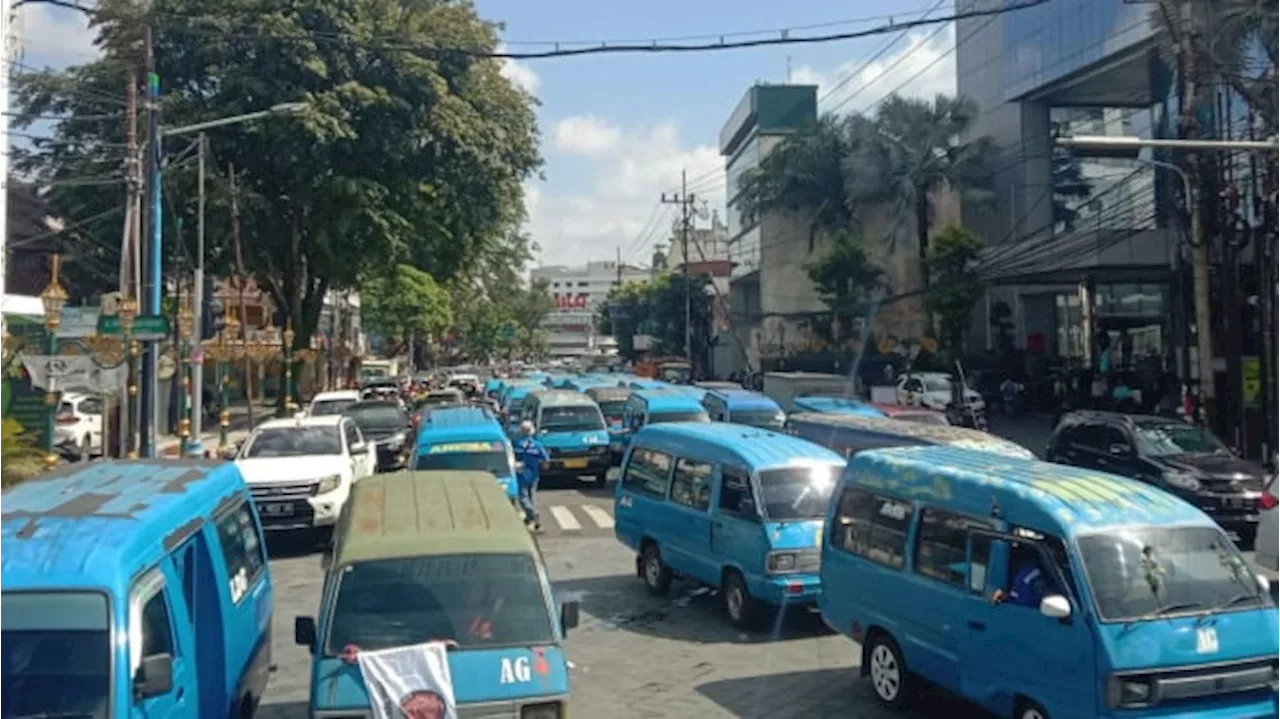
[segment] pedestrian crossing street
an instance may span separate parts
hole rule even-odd
[[[595,533],[612,533],[615,523],[611,507],[595,504],[582,503],[574,504],[544,502],[539,508],[544,534],[562,534],[569,535]]]

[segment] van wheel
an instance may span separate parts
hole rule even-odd
[[[731,622],[739,628],[750,629],[756,627],[762,612],[762,607],[759,601],[751,597],[744,580],[737,571],[728,571],[725,576],[722,589],[725,610]]]
[[[641,552],[641,561],[642,577],[650,593],[655,596],[664,596],[668,594],[673,577],[671,570],[662,562],[658,545],[650,542]]]
[[[1049,714],[1035,702],[1027,699],[1022,699],[1018,704],[1016,715],[1016,719],[1049,719]]]
[[[895,642],[887,634],[877,633],[871,640],[867,653],[868,671],[877,698],[886,706],[893,709],[903,708],[906,704],[907,687],[909,678],[905,662]]]
[[[608,478],[608,473],[607,470],[596,474],[594,478],[594,483],[596,487],[603,488],[607,486]]]

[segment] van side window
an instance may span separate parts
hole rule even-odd
[[[679,458],[676,463],[671,486],[671,499],[675,502],[705,512],[710,505],[712,464],[694,460]]]
[[[721,473],[722,477],[719,505],[719,509],[723,512],[756,520],[758,516],[753,509],[747,509],[748,506],[754,506],[754,500],[751,490],[749,471],[736,467],[724,466]]]
[[[916,572],[924,576],[961,588],[966,585],[966,559],[967,529],[973,522],[960,515],[930,507],[922,510],[918,531],[913,565]]]
[[[244,501],[219,520],[217,526],[219,541],[229,577],[229,590],[233,602],[238,603],[265,568],[266,560],[256,524],[248,502]]]
[[[910,503],[892,498],[873,494],[854,487],[847,487],[840,496],[835,522],[832,528],[832,545],[890,568],[901,569],[904,564],[907,530],[911,521],[912,508]]]
[[[969,592],[974,595],[981,596],[985,595],[987,572],[990,565],[990,557],[992,542],[990,537],[982,535],[971,535],[970,551]]]
[[[140,636],[142,641],[142,657],[164,654],[175,655],[166,591],[162,588],[144,604],[141,615],[142,623]]]
[[[622,480],[624,487],[631,491],[650,495],[657,498],[666,497],[673,458],[668,454],[645,448],[635,448],[632,453]]]

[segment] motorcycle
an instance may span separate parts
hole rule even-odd
[[[945,411],[948,422],[954,426],[968,427],[982,431],[989,431],[989,424],[985,409],[976,409],[970,404],[963,404],[952,402],[947,405]]]

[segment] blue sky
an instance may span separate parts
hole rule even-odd
[[[830,108],[858,92],[840,111],[866,109],[892,91],[922,95],[954,91],[953,30],[949,25],[911,30],[871,65],[861,65],[899,34],[821,44],[779,46],[706,53],[603,55],[523,61],[506,65],[506,74],[538,97],[545,179],[527,183],[528,230],[541,248],[541,264],[568,264],[593,259],[612,259],[619,246],[626,259],[646,262],[670,210],[657,204],[661,192],[677,189],[682,168],[695,180],[690,189],[708,201],[708,209],[723,209],[724,193],[723,164],[716,146],[720,128],[747,88],[757,81],[783,83],[791,66],[791,81],[818,84],[820,96],[857,70],[862,72],[826,97],[819,107]],[[476,0],[481,16],[505,23],[504,37],[512,50],[542,50],[548,47],[524,45],[526,41],[638,41],[788,28],[860,20],[830,27],[792,30],[793,35],[857,31],[883,23],[888,4],[868,0],[834,3],[829,0],[651,0],[642,3],[599,0]],[[40,3],[23,7],[24,65],[72,65],[93,57],[91,38],[79,14]],[[893,10],[899,19],[919,18],[937,0],[905,0]],[[934,14],[949,14],[951,2],[945,1]]]

